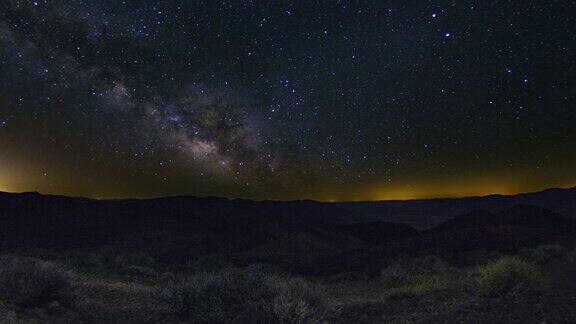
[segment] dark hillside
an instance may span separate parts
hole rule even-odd
[[[355,269],[374,262],[383,257],[422,251],[467,251],[477,249],[503,249],[514,250],[526,246],[561,240],[570,240],[576,232],[576,222],[556,212],[537,206],[520,205],[496,212],[489,210],[466,210],[474,206],[505,206],[521,199],[563,201],[563,210],[568,210],[568,200],[576,190],[567,190],[553,190],[528,195],[420,201],[365,203],[325,203],[310,201],[276,202],[218,198],[176,197],[145,200],[97,200],[44,195],[33,193],[14,194],[0,193],[0,245],[6,249],[33,247],[67,249],[113,246],[124,249],[145,251],[165,263],[189,262],[203,256],[222,255],[241,263],[256,259],[267,262],[284,262],[299,267],[296,263],[313,263],[323,260],[314,271],[318,272],[334,263],[356,264]],[[443,210],[449,211],[445,217],[447,222],[420,233],[410,226],[402,223],[414,224],[417,217],[423,217],[421,227]],[[383,221],[391,211],[395,211],[398,222]],[[379,217],[375,212],[357,206],[367,206],[383,211]],[[450,217],[457,210],[467,211],[458,217]],[[408,213],[412,215],[404,221],[402,217]]]

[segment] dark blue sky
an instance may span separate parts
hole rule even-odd
[[[515,192],[576,184],[576,138],[575,1],[134,1],[8,1],[0,9],[0,190],[26,190],[105,197],[135,197],[186,194],[279,199],[309,198],[331,200],[405,198]]]

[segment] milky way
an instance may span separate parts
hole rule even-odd
[[[28,190],[99,197],[142,197],[185,194],[278,199],[310,198],[328,200],[406,198],[516,192],[576,184],[576,109],[575,2],[475,1],[227,1],[8,1],[0,2],[0,190],[23,191]]]

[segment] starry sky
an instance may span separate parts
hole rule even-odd
[[[499,193],[507,194],[576,185],[576,0],[418,1],[246,1],[127,1],[1,0],[0,5],[0,191],[28,191],[107,198],[186,195],[239,197],[257,199],[315,199],[329,201],[453,197]]]

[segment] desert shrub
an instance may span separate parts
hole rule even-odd
[[[255,277],[273,275],[282,274],[284,273],[281,268],[275,265],[267,263],[255,263],[247,266],[244,270],[249,276]]]
[[[458,290],[463,291],[466,283],[466,277],[459,274],[455,275],[450,273],[438,273],[434,274],[418,275],[412,277],[400,286],[390,288],[385,291],[383,295],[384,299],[398,299],[418,297],[434,292],[435,293],[442,291],[451,291],[453,292]]]
[[[544,281],[543,276],[536,266],[530,263],[515,257],[503,257],[503,258],[479,268],[478,273],[478,288],[482,294],[495,297],[505,295],[512,292],[536,292],[543,289]]]
[[[158,275],[157,271],[149,267],[137,266],[131,265],[133,266],[128,266],[122,269],[122,273],[129,276],[138,277],[148,277],[153,278],[158,276]]]
[[[197,272],[215,272],[220,271],[224,269],[233,267],[232,263],[226,258],[221,256],[215,255],[208,255],[200,257],[189,263],[187,265],[192,271]]]
[[[429,292],[430,288],[422,285],[408,285],[400,287],[392,288],[383,293],[383,298],[387,300],[398,300],[402,299],[409,298],[419,297]]]
[[[355,281],[361,281],[368,280],[369,276],[363,273],[357,272],[343,272],[332,276],[328,278],[328,282],[335,283],[339,283]]]
[[[265,297],[253,311],[247,314],[253,314],[248,322],[271,323],[322,323],[327,315],[327,308],[321,295],[317,290],[301,278],[289,278],[277,277],[268,277],[265,284],[267,291]]]
[[[542,245],[532,248],[525,248],[521,250],[518,254],[522,257],[530,261],[540,264],[545,264],[555,260],[575,261],[575,253],[571,252],[566,248],[560,245],[556,244],[550,244],[548,245]]]
[[[73,300],[74,295],[75,281],[73,274],[61,266],[52,262],[29,258],[3,257],[0,261],[0,300],[9,303],[17,305],[41,305],[55,301],[66,304],[70,304]]]
[[[383,299],[392,300],[420,297],[431,293],[438,294],[445,294],[463,293],[467,290],[471,280],[466,272],[458,270],[443,260],[433,255],[427,257],[402,259],[398,260],[382,270],[380,279],[384,286]]]
[[[12,308],[0,301],[0,324],[8,324],[17,323],[17,316],[16,312]]]
[[[171,272],[165,272],[161,274],[158,279],[162,282],[169,282],[174,281],[176,280],[176,276]]]
[[[131,253],[120,254],[113,257],[112,264],[116,269],[122,269],[126,267],[133,266],[149,267],[155,264],[154,259],[147,254],[143,252],[135,252]]]
[[[381,273],[381,279],[385,286],[390,287],[399,286],[406,282],[411,274],[411,270],[404,264],[396,263],[390,265],[384,269]]]
[[[319,321],[323,316],[325,307],[321,297],[313,288],[301,279],[291,279],[274,275],[254,275],[241,270],[229,270],[199,273],[180,281],[173,281],[165,282],[153,292],[153,297],[159,301],[167,311],[179,315],[189,321],[195,323],[218,322],[218,323],[239,321],[246,322],[309,323]]]
[[[415,277],[441,273],[455,272],[456,270],[443,260],[435,256],[428,256],[421,258],[415,258],[398,260],[382,270],[380,278],[386,287],[399,287],[406,283]]]
[[[156,261],[150,255],[145,252],[139,251],[131,251],[119,252],[111,248],[105,248],[100,250],[96,257],[97,262],[102,270],[116,273],[121,272],[127,267],[132,266],[153,267]]]
[[[70,267],[75,268],[95,268],[100,267],[100,261],[97,254],[93,253],[78,251],[68,251],[61,257],[55,260],[61,260],[61,262]],[[55,259],[49,258],[53,261]]]
[[[118,264],[129,264],[141,266],[145,266],[149,267],[154,265],[156,260],[148,254],[144,252],[133,252],[131,253],[122,254],[116,257]]]
[[[500,258],[504,255],[498,251],[492,250],[477,249],[479,250],[474,250],[460,253],[456,256],[462,265],[471,266],[475,266],[487,264]]]
[[[194,322],[228,322],[233,320],[237,314],[249,307],[249,303],[258,296],[253,295],[261,283],[254,280],[239,271],[223,271],[216,273],[199,273],[179,281],[169,281],[154,292],[154,296],[163,304],[167,311],[180,315]]]

